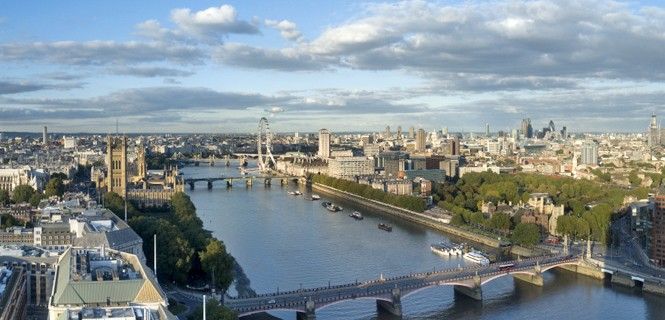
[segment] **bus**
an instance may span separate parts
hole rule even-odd
[[[511,270],[514,266],[514,264],[512,263],[505,263],[507,264],[503,264],[499,265],[499,271],[504,271]]]

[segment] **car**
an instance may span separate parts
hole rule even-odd
[[[276,302],[276,300],[274,299],[270,299],[272,300],[268,300],[267,303],[270,304],[275,304]]]

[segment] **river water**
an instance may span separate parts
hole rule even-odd
[[[387,277],[453,267],[466,264],[461,258],[441,258],[430,251],[430,244],[449,239],[444,235],[420,226],[356,207],[352,204],[322,195],[321,201],[309,201],[310,192],[293,183],[283,187],[275,180],[270,188],[255,180],[254,187],[246,188],[243,181],[236,181],[233,188],[226,189],[225,182],[215,182],[213,190],[208,190],[205,183],[199,183],[193,191],[188,191],[206,228],[226,244],[228,250],[238,261],[251,281],[252,288],[259,293],[323,286],[378,278],[382,274]],[[665,298],[642,293],[638,290],[618,287],[565,271],[551,270],[544,274],[545,286],[538,287],[515,280],[509,276],[500,278],[483,286],[483,301],[479,302],[454,294],[452,287],[448,286],[421,291],[401,299],[405,319],[665,319]],[[317,311],[317,319],[391,319],[389,315],[377,314],[375,300],[356,300],[340,303]],[[240,176],[235,162],[231,167],[185,167],[183,171],[186,177]],[[343,212],[329,213],[319,203],[328,199],[345,207]],[[271,314],[284,319],[295,319],[295,312],[276,312]],[[356,210],[361,211],[366,219],[358,222],[347,215]],[[376,227],[381,221],[393,225],[393,232],[385,232]],[[286,192],[299,189],[306,194],[293,197]]]

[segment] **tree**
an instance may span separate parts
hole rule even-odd
[[[29,202],[35,191],[32,186],[26,185],[20,185],[15,188],[14,189],[13,193],[12,200],[14,203],[24,203]]]
[[[14,226],[22,226],[23,224],[18,220],[10,214],[2,214],[0,217],[2,223],[0,227],[3,229]]]
[[[233,320],[237,319],[236,314],[232,311],[221,305],[218,300],[212,299],[206,300],[206,319],[213,320]],[[188,318],[190,320],[198,320],[203,319],[203,308],[199,305],[194,311]]]
[[[64,194],[65,188],[63,181],[59,178],[61,177],[57,177],[55,178],[51,178],[47,184],[45,190],[45,194],[47,197],[56,196],[60,197]]]
[[[68,180],[68,176],[65,173],[57,172],[50,175],[50,179],[59,179],[63,181]]]
[[[45,198],[45,196],[39,193],[34,193],[30,198],[28,202],[29,202],[31,206],[35,207],[39,207],[38,206],[41,201],[41,200]]]
[[[204,251],[200,253],[201,264],[203,269],[210,278],[214,275],[213,284],[217,287],[225,291],[233,280],[233,259],[226,251],[225,245],[220,240],[212,238],[209,241]]]
[[[488,223],[489,223],[490,228],[502,230],[509,230],[511,226],[511,223],[510,216],[504,213],[496,213],[494,214],[493,214]]]
[[[11,199],[11,198],[8,191],[6,190],[0,190],[0,206],[5,206],[9,204]]]
[[[521,245],[532,246],[538,243],[540,239],[540,233],[539,228],[536,224],[530,223],[521,223],[516,226],[514,230],[511,238],[513,243]]]
[[[191,258],[194,252],[188,242],[177,227],[165,219],[143,216],[138,216],[130,219],[129,224],[134,231],[143,239],[143,249],[147,258],[148,265],[153,265],[153,235],[157,234],[157,245],[159,249],[157,254],[158,270],[158,275],[160,279],[173,280],[181,284],[186,283],[191,266]]]

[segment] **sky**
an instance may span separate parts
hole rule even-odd
[[[540,1],[313,1],[309,0],[169,1],[39,1],[0,1],[0,131],[39,131],[46,124],[51,132],[115,132],[116,119],[122,132],[171,132],[226,133],[255,131],[260,117],[268,117],[272,130],[283,132],[307,132],[325,128],[335,131],[380,131],[386,126],[432,130],[483,131],[487,122],[492,131],[518,129],[522,118],[530,118],[535,128],[545,127],[550,120],[575,132],[603,131],[644,132],[653,112],[665,118],[665,4],[659,1],[544,0]]]

